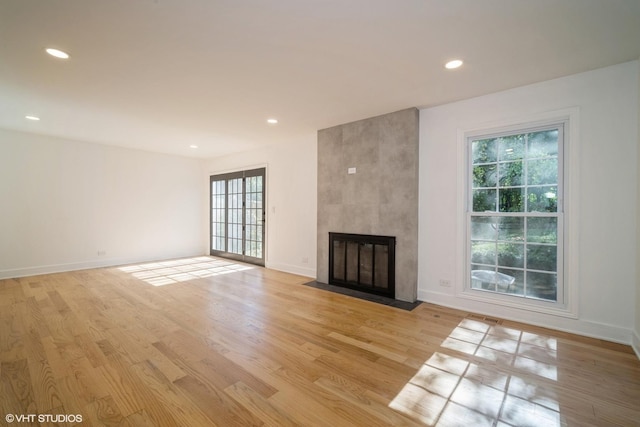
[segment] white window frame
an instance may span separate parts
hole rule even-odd
[[[575,278],[578,267],[578,219],[576,215],[571,215],[573,206],[577,207],[577,189],[579,180],[578,149],[577,141],[579,125],[578,108],[571,108],[564,110],[541,114],[536,116],[489,124],[466,129],[458,129],[458,140],[459,175],[458,185],[459,191],[458,204],[461,208],[458,222],[460,255],[458,259],[458,263],[455,293],[457,297],[518,309],[572,318],[578,318],[578,289]],[[557,302],[532,299],[494,292],[486,292],[471,288],[470,277],[471,262],[470,255],[470,230],[469,226],[471,182],[470,178],[471,168],[469,141],[480,136],[496,136],[500,134],[516,134],[556,124],[563,124],[562,154],[559,153],[559,172],[562,182],[562,203],[558,202],[558,209],[562,211],[562,225],[558,223],[558,246],[561,251],[562,265],[558,265],[558,284],[562,283],[562,289],[558,289]]]

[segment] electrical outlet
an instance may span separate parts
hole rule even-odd
[[[309,260],[308,257],[303,257],[301,260],[302,263],[304,264],[308,264]]]
[[[97,253],[98,256],[102,256],[106,255],[106,251],[104,250],[98,250]]]
[[[452,283],[451,284],[451,280],[445,279],[440,279],[439,284],[443,287],[451,287]]]

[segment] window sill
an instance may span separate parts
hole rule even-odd
[[[470,289],[466,289],[457,293],[458,297],[479,302],[487,303],[520,310],[525,310],[542,314],[568,318],[577,319],[578,317],[577,313],[569,307],[559,303],[550,302],[546,302],[542,300],[528,299],[520,297]]]

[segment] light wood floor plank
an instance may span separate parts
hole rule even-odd
[[[54,409],[63,405],[57,386],[57,382],[47,360],[43,359],[34,362],[30,362],[28,366],[29,368],[32,390],[33,390],[36,407],[39,413],[48,413]]]
[[[302,285],[308,278],[211,257],[195,258],[0,280],[0,409],[4,414],[82,414],[84,426],[288,426],[409,426],[428,425],[551,426],[640,426],[640,361],[628,346],[423,303],[410,312]]]

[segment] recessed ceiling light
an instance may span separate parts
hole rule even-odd
[[[70,55],[65,52],[57,49],[52,48],[48,48],[47,47],[46,52],[52,56],[62,59],[68,59]]]
[[[458,59],[454,60],[452,60],[446,63],[445,66],[448,69],[454,69],[460,67],[463,63],[463,61]]]
[[[267,119],[267,123],[272,124],[277,124],[278,122],[278,120],[274,118],[269,118],[271,119]]]
[[[40,119],[39,117],[31,115],[26,115],[25,118],[29,120],[35,121],[39,121]]]
[[[191,149],[197,149],[198,147],[198,145],[193,144],[189,146]]]

